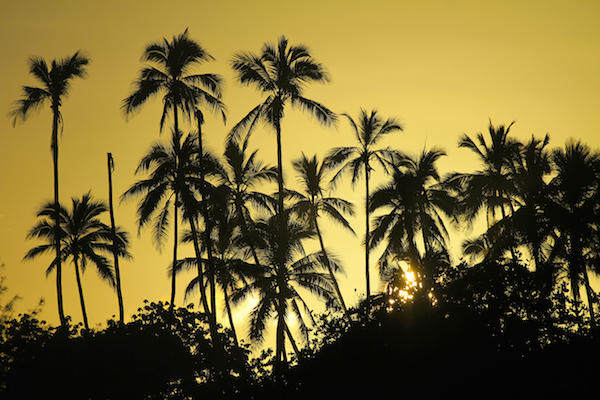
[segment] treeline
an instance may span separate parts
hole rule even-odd
[[[62,122],[60,107],[74,77],[83,77],[89,60],[82,52],[47,65],[43,58],[30,58],[31,72],[43,86],[26,87],[10,114],[17,123],[47,101],[54,115],[51,140],[54,165],[54,199],[39,209],[39,221],[27,236],[43,241],[27,253],[26,259],[49,253],[54,257],[46,273],[55,273],[60,328],[48,328],[32,314],[8,321],[2,330],[3,390],[14,395],[27,387],[21,380],[26,366],[36,381],[53,362],[67,372],[45,384],[49,388],[74,387],[74,397],[98,398],[197,397],[210,390],[213,397],[265,393],[305,394],[327,384],[312,373],[329,364],[328,371],[346,371],[356,357],[342,365],[326,357],[344,347],[350,353],[372,348],[371,362],[395,368],[385,360],[384,344],[399,363],[416,361],[422,351],[452,371],[452,359],[465,354],[463,368],[492,361],[511,369],[522,357],[547,357],[551,349],[579,338],[592,338],[596,328],[598,301],[588,275],[598,273],[600,153],[581,142],[569,141],[564,147],[550,148],[548,135],[523,142],[510,135],[511,125],[489,126],[489,133],[461,137],[458,145],[471,151],[481,160],[479,171],[441,176],[436,163],[446,154],[439,148],[426,149],[416,157],[383,145],[381,140],[404,129],[396,119],[381,116],[377,111],[360,110],[357,117],[344,114],[357,145],[331,149],[321,157],[304,155],[291,163],[299,182],[296,190],[284,183],[280,124],[287,106],[300,108],[325,125],[336,124],[340,116],[302,93],[308,83],[328,82],[328,73],[304,45],[290,45],[283,36],[276,44],[265,44],[259,53],[236,53],[231,64],[239,83],[256,88],[265,98],[231,129],[222,155],[208,153],[203,143],[204,110],[225,120],[227,110],[221,96],[222,78],[216,74],[195,74],[192,68],[212,58],[186,31],[172,39],[148,44],[141,60],[146,62],[121,110],[129,117],[158,94],[164,103],[159,129],[172,122],[170,140],[154,142],[136,170],[142,177],[121,196],[122,201],[138,199],[138,227],[149,227],[159,248],[170,234],[174,239],[170,266],[171,302],[145,305],[129,324],[124,321],[118,260],[129,256],[127,232],[114,224],[112,198],[106,203],[86,194],[67,206],[60,204],[58,190],[58,135]],[[321,232],[322,216],[353,232],[347,218],[358,212],[350,201],[329,195],[343,178],[364,185],[365,300],[349,306],[343,298],[335,276],[344,269],[327,246],[332,241]],[[120,317],[96,333],[89,328],[80,273],[91,264],[119,295]],[[233,323],[233,307],[251,297],[258,300],[249,315],[249,340],[261,344],[270,320],[276,321],[276,349],[252,361]],[[68,263],[75,267],[84,329],[64,315],[62,299],[62,267]],[[277,166],[266,166],[249,147],[253,131],[263,125],[276,131]],[[454,266],[449,253],[449,233],[471,224],[480,216],[485,216],[488,228],[481,236],[464,241],[461,263]],[[199,312],[175,307],[176,277],[181,271],[195,271],[185,293],[200,293]],[[375,265],[386,285],[384,292],[371,295],[369,252],[384,247]],[[328,312],[317,322],[304,297],[315,296],[327,304]],[[363,363],[359,369],[373,386],[384,377]],[[385,174],[383,185],[374,188],[369,186],[374,170]],[[226,307],[228,329],[217,319],[220,299]],[[194,257],[180,258],[179,245],[193,246]],[[149,365],[164,367],[155,379],[146,380]],[[462,379],[455,369],[438,389]],[[314,240],[318,250],[307,254],[303,247]],[[265,184],[277,185],[275,194],[264,193]],[[111,212],[110,225],[101,221],[104,212]],[[416,382],[422,375],[401,370]],[[383,340],[374,342],[378,328]],[[94,383],[114,380],[105,387]],[[427,364],[418,370],[427,374]]]

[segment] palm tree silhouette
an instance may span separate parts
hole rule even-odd
[[[435,277],[438,272],[440,256],[447,259],[447,246],[448,234],[443,217],[455,218],[457,207],[456,200],[442,184],[435,163],[446,154],[440,149],[435,148],[423,152],[416,158],[405,155],[398,155],[391,181],[375,190],[369,201],[370,212],[384,210],[384,214],[376,218],[370,244],[373,248],[385,238],[387,245],[378,263],[383,277],[390,268],[390,261],[399,259],[408,260],[413,271],[418,273],[424,284],[424,295],[428,295],[435,285]],[[424,256],[422,256],[418,248],[418,236],[420,232]]]
[[[326,265],[338,299],[346,317],[348,317],[348,312],[337,281],[329,264],[329,260],[318,221],[322,213],[354,234],[353,229],[345,218],[343,214],[351,216],[355,214],[353,204],[343,199],[334,197],[326,197],[324,194],[323,183],[325,172],[325,168],[323,164],[318,161],[316,155],[309,159],[303,154],[301,158],[293,161],[293,166],[297,173],[302,192],[288,191],[288,195],[295,201],[291,207],[290,211],[301,219],[306,221],[309,225],[315,229],[324,258],[325,257]]]
[[[237,76],[237,80],[243,85],[254,86],[268,98],[249,112],[230,132],[230,136],[239,140],[242,130],[247,129],[249,136],[259,121],[266,122],[274,127],[276,133],[277,147],[278,199],[278,214],[282,214],[284,209],[284,186],[281,133],[281,120],[284,115],[284,107],[288,102],[293,107],[299,107],[316,117],[318,121],[325,125],[332,125],[336,120],[336,115],[323,105],[303,96],[303,88],[307,83],[316,82],[329,82],[329,77],[324,67],[311,56],[308,48],[302,45],[288,46],[288,40],[282,35],[276,46],[269,44],[264,45],[260,55],[249,53],[240,53],[233,56],[232,67]],[[281,215],[280,226],[285,226],[285,222]]]
[[[286,226],[280,228],[278,215],[257,222],[256,227],[263,239],[263,244],[259,249],[260,264],[264,269],[263,274],[234,293],[232,300],[235,304],[253,295],[258,296],[258,302],[250,314],[250,339],[259,343],[263,341],[269,318],[277,318],[277,323],[275,368],[281,368],[285,362],[285,337],[287,337],[296,352],[298,348],[286,321],[290,312],[297,320],[304,340],[308,340],[308,327],[304,319],[307,317],[314,323],[311,312],[298,290],[301,287],[330,304],[336,300],[329,274],[321,271],[326,267],[326,257],[321,251],[305,255],[302,240],[314,238],[314,231],[301,221],[289,219],[289,213],[287,209],[283,214],[287,222]],[[339,264],[331,257],[328,262],[332,269],[339,270]],[[280,239],[285,237],[285,242]]]
[[[241,235],[245,237],[256,265],[260,265],[256,251],[255,246],[252,242],[252,234],[254,222],[248,204],[252,205],[254,209],[267,211],[272,209],[274,201],[272,197],[252,189],[260,185],[277,181],[276,167],[265,166],[262,162],[256,159],[258,150],[247,156],[248,136],[241,145],[233,137],[227,141],[224,154],[225,162],[223,166],[226,173],[223,177],[232,216],[230,223],[239,228]]]
[[[344,114],[348,119],[358,142],[358,146],[333,148],[326,157],[325,162],[328,168],[334,169],[339,168],[332,180],[333,186],[346,174],[351,174],[353,187],[364,173],[365,179],[365,211],[366,215],[365,248],[366,294],[366,304],[365,315],[369,315],[370,305],[370,285],[369,264],[370,250],[369,246],[370,230],[370,212],[368,204],[369,194],[369,184],[373,162],[378,163],[387,173],[388,167],[396,152],[388,147],[383,149],[375,149],[378,143],[387,135],[393,132],[404,130],[402,126],[395,118],[382,119],[375,109],[369,113],[361,108],[358,123],[349,114]]]
[[[108,260],[102,253],[110,253],[114,250],[113,241],[117,243],[116,247],[119,257],[130,257],[127,250],[128,240],[127,235],[119,229],[114,237],[110,227],[100,221],[100,215],[108,210],[104,201],[95,201],[88,192],[81,199],[73,198],[71,210],[59,205],[60,215],[60,223],[59,227],[61,247],[60,258],[64,261],[71,259],[75,268],[76,277],[85,330],[89,332],[89,327],[81,280],[81,274],[88,264],[93,264],[101,278],[108,281],[113,287],[115,283],[113,269]],[[37,214],[41,219],[29,232],[27,238],[47,239],[47,243],[34,247],[25,255],[25,259],[32,259],[53,249],[55,240],[54,236],[57,231],[51,218],[56,207],[53,203],[46,203]],[[47,275],[58,265],[56,257],[47,270]]]
[[[68,95],[71,85],[71,80],[78,77],[83,78],[86,74],[85,66],[89,63],[89,59],[79,51],[72,56],[58,61],[53,59],[49,70],[45,60],[40,57],[33,57],[29,58],[30,73],[42,83],[42,87],[23,86],[23,97],[15,102],[14,108],[8,113],[13,119],[13,126],[20,121],[25,121],[30,115],[32,111],[38,110],[49,100],[53,116],[51,140],[51,149],[54,171],[54,204],[59,206],[58,155],[58,143],[59,127],[62,134],[63,121],[60,109],[63,99]],[[62,293],[62,277],[61,260],[59,256],[60,246],[60,236],[57,231],[54,236],[56,241],[55,246],[57,264],[56,265],[56,280],[58,309],[61,325],[64,326],[66,322],[64,314],[64,309]],[[60,210],[57,208],[54,213],[56,229],[59,229]]]
[[[489,131],[490,144],[488,144],[482,133],[477,134],[477,143],[464,133],[459,140],[459,147],[464,147],[475,153],[483,165],[483,170],[470,174],[454,174],[447,180],[459,182],[463,187],[463,200],[466,221],[473,221],[480,210],[485,207],[488,228],[496,219],[496,213],[499,208],[502,219],[514,210],[514,197],[518,194],[513,179],[515,164],[519,157],[520,142],[508,136],[514,122],[507,127],[503,125],[494,128],[490,120]]]
[[[200,45],[190,38],[187,29],[181,34],[173,38],[170,43],[165,37],[162,42],[151,43],[147,45],[140,60],[152,63],[141,70],[139,78],[134,82],[134,92],[123,101],[122,110],[128,116],[138,111],[151,98],[164,92],[163,101],[164,106],[160,122],[161,132],[168,114],[172,114],[175,130],[179,130],[179,116],[180,112],[189,119],[194,115],[198,105],[206,103],[214,112],[220,112],[224,120],[226,110],[221,100],[221,94],[222,78],[216,74],[188,74],[191,68],[204,62],[213,59]]]
[[[199,105],[206,104],[213,111],[221,114],[224,120],[226,109],[221,100],[221,94],[222,78],[216,74],[188,74],[191,68],[213,58],[200,45],[190,38],[187,29],[180,35],[176,36],[170,43],[166,38],[161,42],[148,44],[142,56],[142,61],[152,62],[154,65],[144,67],[140,73],[140,77],[134,82],[134,92],[123,101],[122,109],[127,117],[139,110],[146,102],[150,98],[164,92],[163,101],[164,106],[160,122],[160,130],[162,131],[167,115],[172,113],[174,132],[179,132],[179,112],[189,119],[196,114]],[[178,155],[180,147],[180,135],[176,135],[174,145],[175,153],[174,170],[178,169]],[[177,263],[177,239],[176,237],[173,252],[173,266]],[[173,276],[171,306],[173,307],[175,288],[175,279]],[[177,235],[177,219],[175,215],[174,222],[174,230]],[[178,201],[176,193],[175,204]]]
[[[202,183],[200,176],[201,166],[197,159],[198,152],[196,139],[195,135],[187,135],[182,144],[180,137],[181,133],[173,130],[171,140],[167,145],[160,142],[155,142],[148,153],[141,160],[136,173],[150,172],[149,178],[134,183],[121,197],[121,201],[126,201],[133,197],[141,196],[138,207],[138,218],[137,222],[140,229],[152,222],[153,226],[153,238],[159,251],[163,245],[169,225],[173,222],[174,254],[175,260],[172,265],[177,265],[177,251],[179,239],[179,222],[178,209],[183,206],[185,217],[190,220],[190,225],[195,226],[193,209],[197,209],[197,202],[196,195],[200,190]],[[170,308],[174,307],[176,287],[175,282],[176,274],[171,275],[171,299]],[[176,149],[181,142],[179,150]]]
[[[580,297],[580,285],[583,284],[586,290],[589,307],[591,326],[595,328],[594,301],[594,293],[589,283],[588,268],[598,275],[598,256],[597,247],[599,235],[597,229],[600,219],[598,205],[600,201],[600,153],[592,150],[581,142],[569,141],[564,149],[560,148],[552,151],[552,161],[557,175],[550,182],[552,203],[549,210],[553,223],[558,229],[558,236],[555,240],[560,255],[566,262],[567,273],[576,307]]]

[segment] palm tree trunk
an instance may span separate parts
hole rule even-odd
[[[56,282],[58,309],[60,322],[62,327],[66,327],[66,321],[64,313],[64,308],[62,288],[62,273],[60,241],[60,213],[59,192],[58,169],[58,132],[59,118],[58,99],[53,99],[53,103],[52,107],[53,115],[53,122],[51,142],[51,148],[53,160],[54,184],[54,203],[56,208],[55,213],[55,239],[56,261]]]
[[[285,324],[285,332],[287,336],[298,359],[302,358],[301,354],[297,345],[291,333],[287,324]]]
[[[343,310],[346,318],[349,318],[348,312],[339,287],[337,280],[334,275],[331,267],[328,255],[326,251],[321,233],[316,218],[315,221],[315,226],[317,234],[322,251],[325,258],[326,265],[337,295]]]
[[[594,294],[589,281],[589,277],[587,272],[587,268],[584,264],[583,268],[584,282],[586,290],[590,316],[590,327],[593,331],[596,327],[594,307],[593,294]]]
[[[111,225],[111,231],[113,238],[113,242],[112,249],[113,253],[116,283],[116,287],[119,310],[119,320],[122,325],[124,322],[124,308],[121,287],[120,272],[118,260],[117,238],[116,233],[113,204],[112,170],[114,167],[114,162],[111,153],[107,153],[108,163],[109,196],[109,210]]]
[[[368,201],[369,197],[369,164],[367,158],[364,163],[365,167],[366,194],[365,201],[366,227],[365,232],[365,262],[366,284],[366,297],[365,314],[365,318],[368,318],[370,311],[370,276],[369,261],[370,253],[369,238],[370,234],[369,207]]]
[[[230,326],[236,347],[239,347],[239,344],[234,324],[229,298],[228,292],[226,287],[224,287],[224,297],[226,309]]]
[[[198,236],[195,219],[190,216],[189,219],[189,223],[191,228],[194,247],[197,262],[198,274],[199,286],[201,295],[200,298],[200,304],[202,304],[205,313],[208,315],[210,311],[208,303],[206,296],[206,292],[204,284],[204,274],[202,266],[202,262]]]
[[[177,191],[175,191],[174,217],[174,228],[173,239],[174,243],[173,248],[173,267],[171,283],[171,292],[170,305],[169,310],[173,312],[175,302],[176,288],[176,275],[175,270],[177,262],[178,236],[178,207],[179,197]]]
[[[208,263],[208,269],[209,287],[211,299],[211,310],[209,314],[210,322],[211,336],[213,340],[213,346],[218,349],[220,345],[217,329],[217,316],[215,272],[215,264],[212,251],[211,235],[212,229],[212,220],[209,214],[206,193],[201,193],[202,197],[201,207],[201,211],[203,215],[205,226],[205,238]],[[205,177],[203,161],[204,156],[203,149],[202,127],[203,121],[203,115],[200,110],[196,110],[197,125],[198,131],[198,148],[201,166],[200,171],[201,187],[205,189]]]
[[[86,331],[89,331],[89,326],[88,321],[85,304],[82,286],[79,267],[79,263],[77,259],[74,260],[75,266],[76,278],[78,289],[83,318],[84,322],[84,326]]]

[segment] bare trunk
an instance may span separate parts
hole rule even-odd
[[[366,295],[365,314],[365,318],[368,318],[370,311],[370,271],[369,267],[370,249],[369,242],[370,232],[369,209],[368,201],[369,197],[369,181],[370,175],[368,159],[365,159],[365,171],[366,193],[365,202],[366,226],[365,233],[365,262],[366,284]]]
[[[119,268],[118,257],[117,240],[115,222],[113,204],[112,170],[114,167],[114,162],[111,153],[107,153],[108,161],[109,198],[109,210],[111,225],[111,231],[113,238],[112,250],[114,259],[114,263],[116,283],[116,287],[119,311],[119,320],[122,325],[124,322],[124,308],[121,287],[120,270]]]
[[[336,278],[335,277],[331,267],[328,255],[326,251],[321,233],[318,224],[317,220],[315,218],[315,226],[322,251],[325,258],[325,262],[335,290],[338,298],[342,307],[345,317],[349,318],[346,306],[344,301]]]
[[[74,260],[75,266],[76,278],[78,289],[83,318],[84,322],[84,326],[86,331],[89,331],[89,326],[88,321],[85,304],[81,279],[79,267],[79,263],[77,259]]]
[[[66,321],[64,313],[64,308],[62,288],[62,268],[60,242],[60,213],[59,192],[58,159],[58,132],[59,118],[58,99],[53,99],[53,104],[52,108],[53,114],[53,122],[51,142],[51,149],[53,160],[54,183],[55,227],[55,240],[56,262],[56,278],[57,298],[59,317],[62,328],[66,326]]]

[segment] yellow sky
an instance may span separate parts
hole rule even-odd
[[[284,33],[292,44],[304,43],[330,72],[332,83],[307,87],[305,95],[337,111],[357,116],[359,108],[378,109],[383,116],[398,116],[407,129],[385,143],[408,152],[419,152],[423,147],[442,146],[450,155],[439,164],[444,172],[473,170],[477,166],[469,152],[455,147],[460,133],[473,135],[487,129],[489,117],[496,125],[518,121],[511,131],[521,140],[550,133],[552,146],[562,146],[568,137],[580,138],[595,148],[600,147],[600,3],[596,1],[271,1],[176,1],[167,3],[150,1],[8,1],[0,2],[0,111],[7,113],[13,101],[20,97],[22,85],[38,85],[28,73],[27,59],[34,54],[49,59],[65,57],[82,48],[92,58],[87,79],[73,81],[71,93],[62,109],[65,123],[60,145],[60,190],[62,203],[89,190],[97,197],[107,199],[106,152],[112,152],[116,162],[115,191],[120,196],[136,179],[134,169],[153,141],[159,139],[160,100],[153,101],[126,123],[119,109],[142,65],[139,59],[145,44],[182,33],[185,28],[216,59],[197,70],[222,74],[226,81],[224,100],[229,109],[228,125],[209,115],[205,129],[211,149],[220,153],[227,130],[262,99],[254,90],[236,85],[228,62],[236,51],[258,52],[264,42],[274,42]],[[51,113],[47,108],[14,129],[8,117],[0,118],[0,255],[9,288],[3,302],[16,293],[22,297],[17,310],[26,313],[42,296],[47,300],[42,317],[53,324],[58,324],[54,278],[44,277],[50,257],[22,263],[22,257],[36,242],[25,242],[26,232],[34,225],[36,208],[52,196],[52,166],[50,154]],[[135,202],[117,207],[116,220],[133,234],[132,252],[136,261],[122,264],[124,298],[127,316],[135,312],[144,300],[168,300],[170,287],[165,272],[171,256],[169,242],[161,255],[155,251],[148,230],[136,237]],[[288,110],[282,125],[284,160],[317,153],[321,158],[330,147],[354,144],[347,121],[341,120],[337,129],[325,129],[298,111]],[[340,280],[346,301],[352,305],[364,291],[364,269],[359,240],[330,227],[325,240],[344,260],[348,276]],[[91,325],[101,324],[117,312],[117,300],[111,289],[90,268],[84,276],[84,288]],[[81,321],[73,268],[66,266],[64,280],[66,313]],[[252,144],[263,160],[275,163],[275,137],[267,130],[256,131]],[[344,185],[338,194],[363,207],[362,185],[353,193]],[[189,278],[179,279],[178,305],[183,305],[182,292]],[[364,225],[360,216],[351,223],[361,237]],[[288,182],[294,181],[290,166],[286,164]]]

